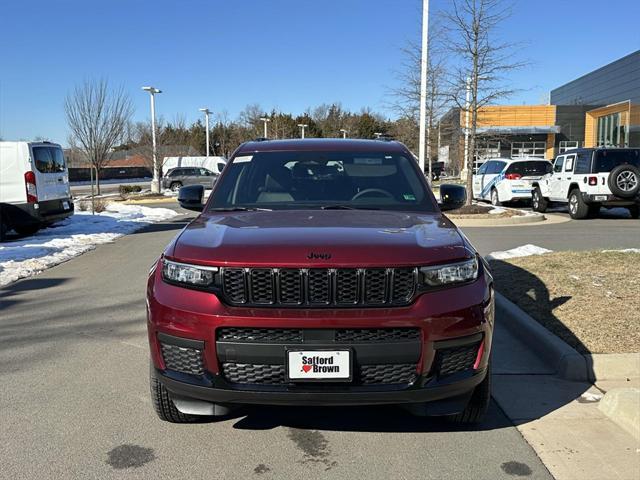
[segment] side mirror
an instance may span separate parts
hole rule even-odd
[[[189,210],[201,212],[204,207],[203,201],[204,191],[204,186],[200,185],[193,185],[191,186],[187,186],[180,188],[178,195],[178,201],[181,207]]]
[[[440,186],[440,197],[439,206],[441,211],[446,211],[460,208],[465,205],[467,197],[466,189],[463,186],[450,184],[444,184]]]

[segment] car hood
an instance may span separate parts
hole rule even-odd
[[[324,266],[345,267],[396,266],[427,265],[462,259],[470,256],[469,248],[456,228],[449,219],[439,213],[426,214],[386,211],[346,210],[297,210],[293,211],[277,211],[209,213],[202,214],[186,227],[166,253],[178,261],[224,266],[244,266],[319,267]]]

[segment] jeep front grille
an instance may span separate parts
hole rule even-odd
[[[235,305],[286,306],[322,307],[327,306],[396,306],[409,304],[414,296],[417,279],[417,268],[341,268],[337,269],[317,268],[222,268],[223,294],[227,303]]]

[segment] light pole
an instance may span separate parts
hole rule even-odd
[[[342,138],[345,139],[347,138],[347,134],[350,133],[345,129],[340,129],[340,131],[342,134]]]
[[[207,108],[200,108],[199,111],[203,112],[205,116],[206,139],[206,157],[208,161],[210,149],[210,139],[209,122],[209,118],[210,110]]]
[[[466,179],[469,172],[469,129],[469,113],[470,103],[471,85],[471,81],[470,77],[467,77],[466,82],[465,116],[464,144],[464,157],[463,168],[460,176],[462,180]]]
[[[151,184],[151,191],[154,193],[160,193],[160,181],[159,168],[157,159],[156,136],[155,109],[155,94],[163,93],[161,90],[151,86],[142,87],[143,90],[149,92],[150,96],[151,119],[152,135],[152,145],[153,167],[153,178]]]
[[[424,173],[425,161],[426,124],[426,105],[427,83],[428,47],[428,34],[429,12],[429,0],[423,0],[422,31],[421,62],[420,106],[419,144],[419,162],[420,170]]]
[[[268,134],[267,125],[270,120],[269,118],[265,117],[260,117],[260,119],[264,124],[264,138],[268,138]]]
[[[301,138],[304,139],[305,137],[305,128],[308,127],[308,124],[298,124],[298,128],[299,126],[301,129]]]

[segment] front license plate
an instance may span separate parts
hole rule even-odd
[[[289,380],[296,381],[351,381],[352,377],[351,372],[351,350],[289,350],[287,353],[287,371]]]
[[[70,207],[69,208],[69,203],[67,201],[63,201],[62,203],[63,207],[64,210],[68,210]]]

